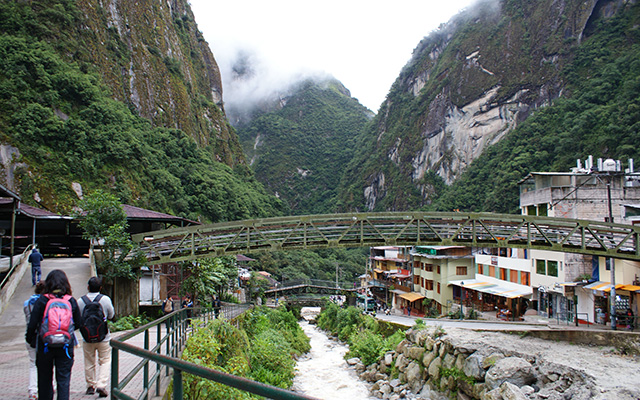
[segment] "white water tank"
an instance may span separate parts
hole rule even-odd
[[[616,172],[617,170],[617,164],[615,160],[611,159],[607,159],[602,163],[602,167],[601,171],[606,172]]]

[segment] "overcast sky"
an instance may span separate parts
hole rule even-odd
[[[303,73],[314,72],[330,74],[342,82],[361,103],[376,112],[402,68],[421,39],[462,9],[471,4],[474,0],[327,0],[319,1],[297,0],[190,0],[197,24],[208,42],[221,69],[224,89],[224,100],[228,103],[235,94],[237,101],[241,98],[257,97]],[[238,49],[253,52],[258,66],[259,78],[246,87],[230,87],[230,64],[236,58]]]

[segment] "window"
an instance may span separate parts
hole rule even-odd
[[[433,270],[433,264],[425,264],[425,271],[430,272],[434,271]]]
[[[440,265],[437,265],[437,274],[440,274],[441,272]]]
[[[437,285],[437,293],[440,294],[441,286],[440,282],[438,282]]]
[[[531,273],[522,271],[521,274],[521,284],[524,285],[529,286],[530,284],[530,274]]]
[[[491,265],[489,267],[489,272],[488,276],[495,277],[495,266]]]
[[[509,281],[514,283],[518,283],[518,271],[516,270],[510,270],[509,273],[510,274]]]
[[[506,281],[507,279],[507,269],[503,268],[499,268],[500,272],[500,279]]]
[[[547,260],[547,275],[557,277],[558,275],[558,261],[553,261],[549,260],[548,262]]]
[[[427,280],[426,283],[426,290],[428,290],[432,291],[433,289],[433,280]]]
[[[548,214],[548,207],[546,203],[544,204],[539,204],[538,207],[538,216],[547,216]]]
[[[527,213],[527,215],[536,215],[537,213],[536,206],[534,205],[530,205],[526,207]]]
[[[537,274],[544,275],[546,274],[546,265],[545,260],[536,260],[536,270]]]
[[[414,275],[414,282],[412,283],[416,284],[420,284],[420,278],[421,280],[420,276],[416,275]]]
[[[467,267],[465,266],[457,266],[456,269],[456,275],[467,275]]]
[[[482,264],[478,264],[478,274],[485,274],[483,273],[484,267],[483,269],[484,265]]]

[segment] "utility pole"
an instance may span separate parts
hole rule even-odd
[[[611,279],[611,283],[612,285],[610,293],[610,310],[611,330],[617,330],[616,302],[615,263],[615,258],[609,258],[610,263]],[[613,176],[609,175],[608,180],[606,184],[607,189],[608,205],[609,222],[613,223],[612,207],[611,192],[611,185],[612,177]]]

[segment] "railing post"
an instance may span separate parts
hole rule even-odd
[[[145,395],[145,399],[148,399],[149,377],[149,361],[147,360],[144,365],[143,368],[143,390],[145,390],[147,394]],[[145,350],[149,350],[149,331],[148,329],[144,331],[144,348]]]
[[[111,376],[111,392],[112,398],[114,394],[114,390],[119,384],[119,350],[112,346],[112,353]]]
[[[158,324],[156,327],[156,333],[157,331],[156,339],[157,353],[161,355],[161,348],[162,346],[160,344],[161,342],[162,324]],[[156,383],[156,396],[159,396],[160,394],[161,367],[160,363],[156,363],[156,373],[155,375],[157,376]],[[167,350],[167,355],[170,355],[169,354]]]
[[[183,400],[183,386],[182,371],[176,368],[174,368],[173,384],[173,400]]]

